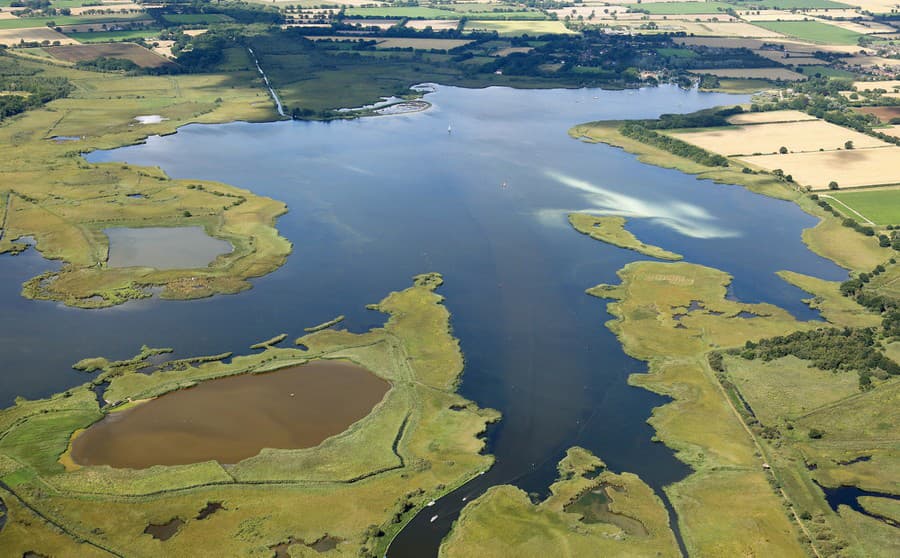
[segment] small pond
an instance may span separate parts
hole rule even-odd
[[[178,269],[206,267],[220,255],[230,253],[233,248],[229,242],[209,236],[201,226],[188,227],[111,228],[104,231],[109,239],[109,248],[108,267],[113,268],[136,267],[150,267],[158,269]]]

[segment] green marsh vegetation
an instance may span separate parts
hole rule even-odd
[[[558,466],[559,478],[550,488],[550,497],[535,504],[524,491],[509,485],[495,486],[465,507],[454,529],[441,546],[440,556],[448,558],[472,556],[497,557],[514,555],[523,557],[608,555],[613,556],[680,556],[674,536],[668,526],[668,517],[659,497],[635,475],[628,473],[616,474],[608,470],[602,460],[580,447],[572,447]]]
[[[417,276],[412,287],[391,294],[372,308],[389,316],[384,326],[359,334],[329,328],[297,339],[307,349],[270,347],[261,353],[234,358],[232,362],[210,361],[146,373],[136,372],[140,365],[105,367],[99,377],[110,381],[104,397],[111,403],[99,408],[89,383],[41,401],[18,400],[15,406],[0,412],[0,478],[9,487],[2,498],[12,506],[9,524],[0,534],[2,547],[20,554],[29,552],[88,555],[96,545],[128,556],[156,556],[160,554],[261,554],[288,540],[297,550],[327,535],[337,541],[337,555],[381,556],[390,537],[418,508],[490,467],[491,457],[480,454],[486,424],[499,418],[495,411],[480,409],[455,393],[463,363],[459,345],[449,332],[449,314],[435,290],[443,282],[437,273]],[[159,466],[137,470],[102,466],[78,467],[64,456],[73,433],[129,405],[210,379],[239,374],[262,373],[319,359],[342,359],[361,365],[392,384],[387,396],[369,415],[316,447],[299,450],[264,450],[258,455],[226,467],[214,461],[178,466]],[[143,533],[148,524],[164,524],[176,517],[186,521],[177,534],[163,543]],[[192,520],[210,502],[220,502],[223,508],[207,521]],[[65,528],[52,538],[34,537],[50,523]],[[24,502],[44,519],[16,508],[16,502]]]
[[[682,260],[683,256],[656,246],[648,245],[642,242],[633,234],[625,229],[626,218],[616,216],[604,216],[600,217],[582,213],[571,213],[569,217],[569,222],[576,230],[593,238],[623,248],[632,250],[645,255],[664,260]]]
[[[23,285],[23,294],[30,298],[56,300],[68,305],[89,308],[109,306],[150,295],[147,287],[162,286],[162,297],[183,299],[238,292],[251,286],[247,279],[271,272],[284,262],[292,247],[274,228],[276,218],[288,209],[281,203],[226,184],[170,179],[160,170],[117,164],[88,164],[80,157],[81,152],[136,143],[152,133],[170,133],[183,123],[272,119],[271,102],[249,72],[234,75],[128,76],[92,72],[0,56],[0,70],[32,73],[30,79],[67,83],[69,94],[7,120],[0,128],[2,158],[0,195],[5,206],[0,252],[22,251],[21,237],[31,237],[44,257],[63,261],[62,269],[33,278]],[[199,226],[212,236],[229,241],[235,249],[203,269],[157,270],[150,268],[107,268],[108,242],[103,230],[110,227]],[[145,125],[135,124],[136,115],[159,114],[161,123]],[[76,137],[80,140],[58,143],[51,139],[56,136]]]

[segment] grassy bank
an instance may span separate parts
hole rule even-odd
[[[668,526],[668,518],[661,501],[637,476],[627,473],[616,474],[606,470],[602,461],[582,448],[575,447],[568,450],[566,457],[559,464],[560,479],[550,487],[551,495],[544,501],[534,504],[525,492],[510,485],[495,486],[464,508],[454,529],[441,546],[440,556],[448,558],[475,556],[493,557],[512,556],[532,557],[557,556],[569,557],[586,556],[680,556],[674,537]]]
[[[683,259],[681,255],[656,246],[645,244],[625,228],[626,219],[618,216],[607,216],[599,217],[582,213],[574,213],[569,215],[569,222],[577,231],[590,237],[623,248],[632,250],[645,255],[659,259],[676,261]]]
[[[719,184],[733,184],[742,186],[754,192],[780,199],[794,201],[806,212],[821,219],[818,225],[803,232],[803,241],[815,252],[850,270],[857,271],[867,271],[893,257],[893,250],[879,247],[877,239],[865,236],[841,225],[840,219],[824,211],[812,200],[787,183],[770,174],[744,171],[744,167],[732,159],[727,167],[710,167],[625,136],[618,131],[623,121],[603,121],[583,124],[570,128],[569,133],[573,138],[592,143],[602,143],[619,148],[636,155],[640,161],[657,166],[674,169],[694,175],[699,179],[707,179]]]

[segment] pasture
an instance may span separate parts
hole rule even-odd
[[[789,81],[799,81],[805,79],[803,75],[792,71],[782,67],[774,67],[770,68],[741,68],[711,69],[693,70],[691,73],[707,75],[714,75],[718,77],[753,79],[780,80]]]
[[[803,152],[841,149],[846,142],[851,140],[856,148],[885,147],[887,143],[867,135],[820,120],[806,121],[762,124],[705,129],[701,131],[690,131],[671,133],[677,138],[712,152],[728,156],[778,153],[781,147],[785,147],[791,152]]]
[[[840,188],[900,184],[900,147],[892,146],[882,148],[800,153],[741,157],[742,161],[768,170],[781,169],[787,174],[791,174],[797,183],[809,186],[815,190],[826,190],[830,181],[836,181]]]
[[[837,192],[829,194],[869,220],[877,225],[883,225],[900,224],[900,189],[878,189],[876,190],[866,190],[850,192]],[[839,204],[833,204],[839,210],[845,209]],[[853,214],[849,216],[856,218]]]
[[[139,45],[132,43],[108,43],[104,44],[90,44],[49,47],[44,49],[56,59],[74,63],[94,60],[101,57],[127,59],[144,68],[153,68],[171,64],[168,60]]]

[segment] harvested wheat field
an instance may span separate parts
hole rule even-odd
[[[815,117],[803,112],[795,110],[778,110],[780,111],[757,112],[749,112],[738,114],[728,118],[729,123],[737,125],[790,122],[816,120]]]
[[[75,40],[70,38],[47,27],[39,27],[35,28],[7,29],[0,30],[0,45],[11,46],[16,45],[23,41],[26,42],[36,42],[40,43],[44,41],[54,42],[58,40],[60,44],[79,44]]]
[[[785,155],[772,155],[740,158],[745,162],[768,170],[781,169],[792,176],[797,183],[819,190],[826,189],[831,181],[836,181],[840,188],[895,184],[900,184],[900,147],[893,146],[883,148],[847,150],[824,152],[798,153]]]
[[[889,145],[882,141],[849,129],[818,120],[796,122],[761,124],[737,127],[714,128],[696,132],[679,132],[672,135],[682,140],[713,152],[728,156],[778,153],[781,147],[786,147],[789,152],[803,152],[825,150],[835,150],[844,147],[845,142],[852,141],[855,148],[882,147]]]
[[[49,54],[57,59],[69,62],[75,62],[95,60],[100,57],[127,59],[142,67],[159,67],[172,63],[159,55],[145,48],[133,43],[96,43],[51,47],[46,49]]]
[[[891,80],[889,81],[876,81],[856,82],[853,84],[857,91],[869,91],[878,89],[882,89],[890,92],[900,88],[900,80]]]

